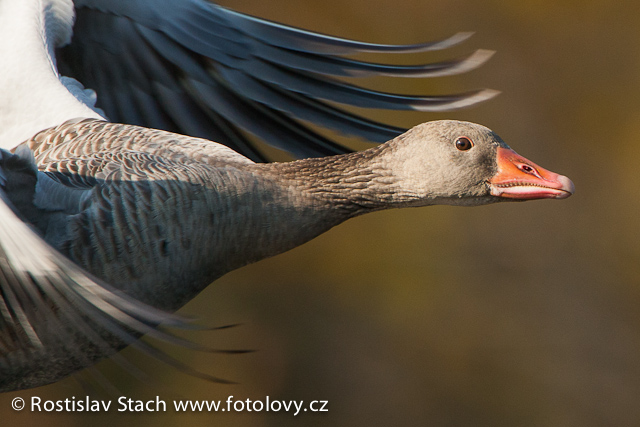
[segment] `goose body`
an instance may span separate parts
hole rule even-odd
[[[293,88],[280,86],[281,76],[267,66],[258,67],[269,76],[263,81],[225,56],[216,58],[217,72],[188,63],[180,79],[150,68],[129,82],[135,102],[128,112],[135,121],[198,130],[192,134],[223,135],[246,155],[209,140],[141,126],[106,122],[103,110],[95,106],[93,94],[74,80],[58,76],[53,48],[69,42],[74,4],[60,0],[0,0],[0,29],[16,20],[34,24],[11,26],[30,54],[21,58],[15,41],[0,37],[0,55],[11,60],[0,67],[2,91],[12,91],[11,101],[0,104],[0,137],[4,148],[1,160],[0,288],[3,296],[0,311],[0,391],[40,386],[64,377],[129,344],[143,346],[135,341],[141,333],[161,334],[152,327],[162,322],[182,326],[182,321],[171,314],[221,275],[247,264],[294,248],[353,216],[382,209],[447,204],[471,206],[516,199],[566,198],[574,191],[570,179],[547,171],[514,153],[492,130],[472,123],[452,121],[428,122],[366,151],[281,163],[256,163],[260,156],[231,125],[245,127],[276,145],[292,140],[291,151],[302,156],[338,153],[345,150],[292,122],[280,112],[299,105],[302,117],[364,135],[390,135],[394,130],[331,108],[315,99],[315,88],[322,80],[304,70],[314,63],[354,72],[360,65],[328,56],[297,55],[301,48],[351,53],[358,43],[303,32],[241,15],[197,0],[156,3],[158,12],[175,8],[176,14],[199,11],[221,32],[240,33],[239,44],[264,43],[295,71],[288,71]],[[146,1],[114,2],[88,0],[76,3],[87,15],[125,17],[155,50],[151,57],[164,51],[166,61],[179,59],[184,40],[166,28],[167,14],[141,19]],[[356,103],[368,97],[374,106],[389,107],[382,100],[402,105],[421,104],[417,98],[392,101],[393,96],[358,91],[326,81],[329,97],[351,92]],[[437,102],[456,108],[486,98],[490,94],[481,92]],[[102,107],[121,115],[128,113],[118,89]],[[202,102],[186,97],[188,88],[213,96]],[[214,54],[201,42],[195,44],[198,55]],[[228,82],[241,84],[240,93],[229,93]],[[211,118],[218,128],[194,119],[200,116]],[[255,112],[265,113],[253,123],[246,121]],[[425,50],[429,45],[417,45],[403,50]],[[70,45],[71,52],[82,54],[82,47]],[[307,93],[300,86],[304,82],[312,88]],[[281,142],[274,129],[283,128]],[[436,108],[425,100],[422,109]],[[451,67],[469,68],[463,62]],[[123,84],[121,75],[114,84]],[[37,235],[22,220],[34,227]]]
[[[211,142],[155,130],[94,120],[67,123],[37,135],[26,143],[44,175],[39,178],[40,191],[36,191],[33,213],[26,207],[21,209],[42,232],[46,240],[76,263],[139,300],[164,310],[175,311],[218,277],[243,265],[286,251],[307,241],[351,217],[380,209],[438,204],[479,205],[500,201],[491,180],[497,175],[496,150],[510,150],[490,129],[469,123],[452,121],[433,122],[417,127],[396,139],[367,151],[284,163],[255,163],[225,147]],[[533,165],[544,178],[536,178],[542,186],[528,188],[527,197],[567,197],[570,193],[570,183],[565,179]],[[456,140],[462,137],[475,141],[472,153],[455,148]],[[445,161],[446,156],[457,156],[455,161]]]

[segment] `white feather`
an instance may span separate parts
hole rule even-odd
[[[62,82],[55,66],[54,47],[69,42],[73,21],[73,3],[69,0],[1,0],[0,5],[0,74],[0,92],[3,98],[0,108],[0,148],[11,149],[41,130],[54,126],[73,118],[82,117],[103,118],[100,114],[81,101],[90,100],[90,95],[74,96]],[[74,91],[76,95],[85,94],[84,89],[79,91],[76,85]]]

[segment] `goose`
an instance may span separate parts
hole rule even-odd
[[[56,382],[130,344],[179,367],[188,369],[137,338],[145,334],[185,346],[204,349],[156,327],[162,325],[186,328],[195,327],[174,312],[225,273],[303,244],[349,218],[384,209],[441,204],[471,206],[506,201],[569,197],[575,190],[571,179],[546,170],[516,153],[494,132],[478,124],[448,120],[423,123],[406,132],[355,116],[321,100],[370,107],[439,111],[468,106],[496,95],[486,90],[446,97],[409,97],[370,91],[331,79],[327,75],[437,76],[466,71],[485,61],[490,54],[482,51],[464,59],[436,65],[397,67],[347,60],[341,56],[365,50],[387,53],[443,49],[467,37],[466,33],[441,42],[404,46],[374,45],[325,36],[244,15],[201,0],[168,1],[32,0],[0,0],[0,94],[0,385],[0,392],[18,390]],[[352,153],[299,123],[301,119],[383,143],[367,150]],[[294,154],[301,160],[269,163],[240,128]],[[96,105],[96,94],[78,81],[96,88],[101,105]],[[75,41],[70,43],[76,13]]]

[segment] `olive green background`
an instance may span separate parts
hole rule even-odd
[[[116,395],[98,394],[95,398],[115,400],[120,394],[137,399],[223,399],[227,398],[329,400],[329,413],[292,415],[283,413],[157,414],[34,414],[11,410],[11,398],[35,396],[55,400],[88,394],[74,379],[34,390],[0,395],[2,425],[83,426],[87,425],[196,426],[634,426],[640,424],[640,208],[640,3],[630,0],[527,0],[514,2],[457,0],[306,0],[226,0],[223,4],[255,15],[335,35],[382,43],[412,43],[447,37],[459,31],[476,31],[470,40],[448,52],[397,56],[397,63],[414,63],[458,57],[481,47],[498,51],[486,65],[466,75],[426,80],[365,79],[360,84],[392,92],[426,94],[459,92],[486,87],[503,91],[499,97],[471,109],[442,114],[374,112],[368,116],[405,128],[429,120],[452,118],[474,121],[492,128],[519,153],[546,168],[571,177],[576,185],[576,194],[568,200],[501,204],[477,208],[436,207],[382,212],[353,219],[300,248],[229,274],[181,310],[208,325],[243,324],[237,328],[186,335],[218,348],[258,349],[245,355],[211,355],[161,346],[189,366],[240,384],[220,385],[189,377],[129,350],[124,353],[153,378],[139,381],[111,362],[99,364],[100,370],[119,390]],[[370,61],[381,57],[362,55]]]

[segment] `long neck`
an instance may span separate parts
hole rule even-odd
[[[69,0],[0,0],[0,147],[10,149],[39,131],[77,117],[88,117],[101,118],[98,114],[75,98],[61,82],[55,66],[54,48],[59,45],[66,43],[70,38],[73,19],[73,3]]]
[[[373,211],[398,207],[409,206],[418,200],[418,196],[407,193],[399,179],[392,171],[394,167],[388,163],[394,157],[389,155],[393,149],[393,145],[386,143],[364,151],[335,156],[306,159],[292,162],[264,164],[260,166],[277,176],[280,181],[306,196],[307,202],[313,204],[319,209],[327,209],[351,217]]]

